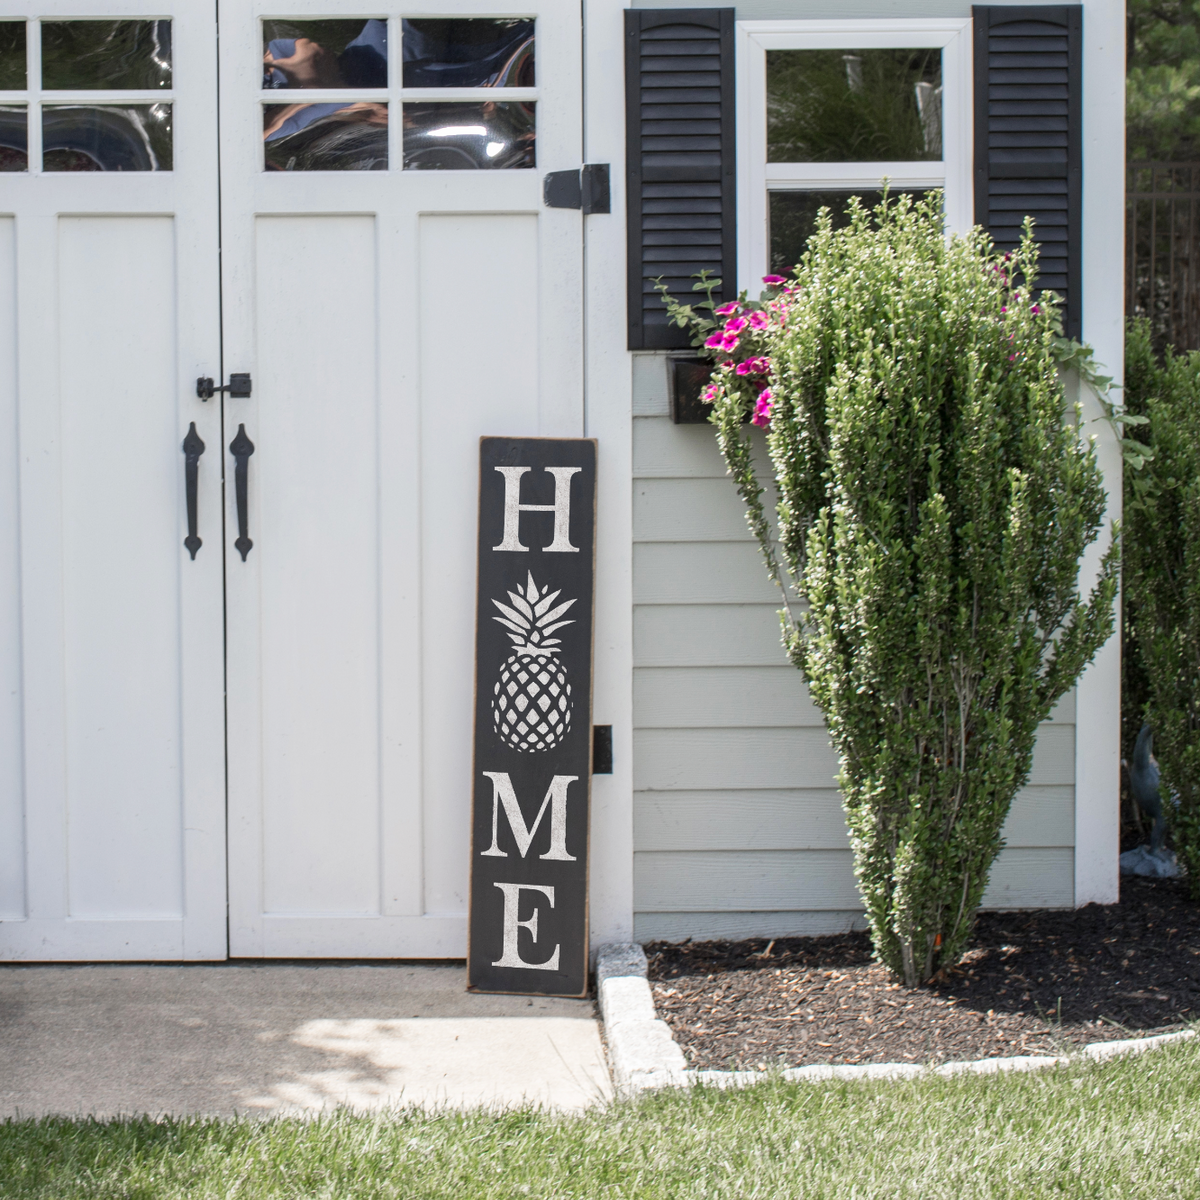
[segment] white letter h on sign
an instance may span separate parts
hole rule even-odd
[[[521,543],[519,523],[521,512],[554,512],[554,530],[552,543],[545,548],[545,552],[579,552],[579,548],[570,544],[570,499],[571,477],[583,469],[579,467],[548,467],[544,469],[555,477],[555,497],[552,505],[520,504],[521,478],[531,467],[510,467],[498,466],[494,468],[503,475],[505,480],[504,527],[502,542],[493,547],[494,551],[528,552],[529,548]]]

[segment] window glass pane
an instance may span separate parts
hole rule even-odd
[[[419,103],[403,105],[404,139],[404,169],[484,169],[531,168],[535,167],[535,105],[531,103]]]
[[[23,106],[0,106],[0,172],[22,172],[28,170],[27,108]]]
[[[829,190],[825,191],[781,191],[769,193],[770,273],[788,275],[802,257],[808,241],[816,228],[818,212],[823,207],[830,208],[833,229],[841,228],[850,223],[846,211],[851,196],[858,195],[864,206],[870,209],[878,205],[883,197],[882,191]],[[921,189],[891,189],[888,196],[910,194],[917,200],[927,193]]]
[[[24,21],[0,22],[0,90],[22,90],[26,88],[26,25]]]
[[[385,88],[388,84],[387,24],[385,20],[356,18],[311,20],[272,19],[263,21],[263,88]]]
[[[867,49],[863,50],[783,50],[767,52],[768,162],[924,161],[941,159],[941,51],[937,49]]]
[[[42,21],[42,87],[55,90],[134,89],[166,89],[171,87],[171,22],[167,20],[124,20],[94,21]]]
[[[166,104],[121,106],[105,105],[48,105],[43,108],[43,170],[48,172],[103,171],[131,172],[172,170],[172,105]]]
[[[380,102],[264,105],[265,170],[302,171],[386,170],[388,165],[388,104]]]
[[[409,87],[534,87],[534,21],[526,19],[422,18],[403,20],[403,86]]]

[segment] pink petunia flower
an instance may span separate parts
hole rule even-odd
[[[723,335],[719,332],[710,335],[704,344],[707,348],[718,349],[722,347]]]
[[[770,362],[766,357],[756,356],[745,360],[737,366],[737,374],[742,376],[760,374],[766,374],[770,372]]]
[[[728,315],[737,312],[740,306],[739,301],[731,301],[715,309],[714,312],[717,315]]]
[[[769,286],[775,286],[780,285],[786,282],[785,277],[773,274],[762,277],[762,282]]]
[[[755,330],[762,330],[768,328],[769,324],[769,319],[766,314],[760,311],[756,311],[750,316],[749,321],[750,327]]]
[[[717,389],[715,384],[710,384],[701,391],[700,398],[703,403],[712,403],[715,401]]]
[[[765,428],[770,424],[772,401],[770,389],[763,389],[757,399],[754,413],[751,419],[751,423],[759,427]]]
[[[748,323],[747,319],[742,317],[734,317],[725,323],[724,330],[726,336],[739,333],[745,328]]]

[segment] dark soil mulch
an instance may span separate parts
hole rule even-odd
[[[831,937],[646,945],[655,1002],[693,1068],[729,1070],[836,1062],[937,1062],[1027,1054],[1052,1054],[1087,1043],[1171,1031],[1200,1018],[1200,910],[1181,881],[1123,878],[1120,903],[1071,911],[1046,910],[980,914],[973,947],[940,985],[911,991],[892,981],[885,969],[874,963],[866,932]]]

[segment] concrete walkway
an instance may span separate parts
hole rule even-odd
[[[528,1100],[562,1111],[577,1111],[612,1095],[592,1001],[467,994],[462,965],[260,964],[231,963],[210,965],[0,966],[0,1116],[157,1114],[312,1113],[347,1104],[363,1111],[409,1103],[431,1106],[516,1105]]]

